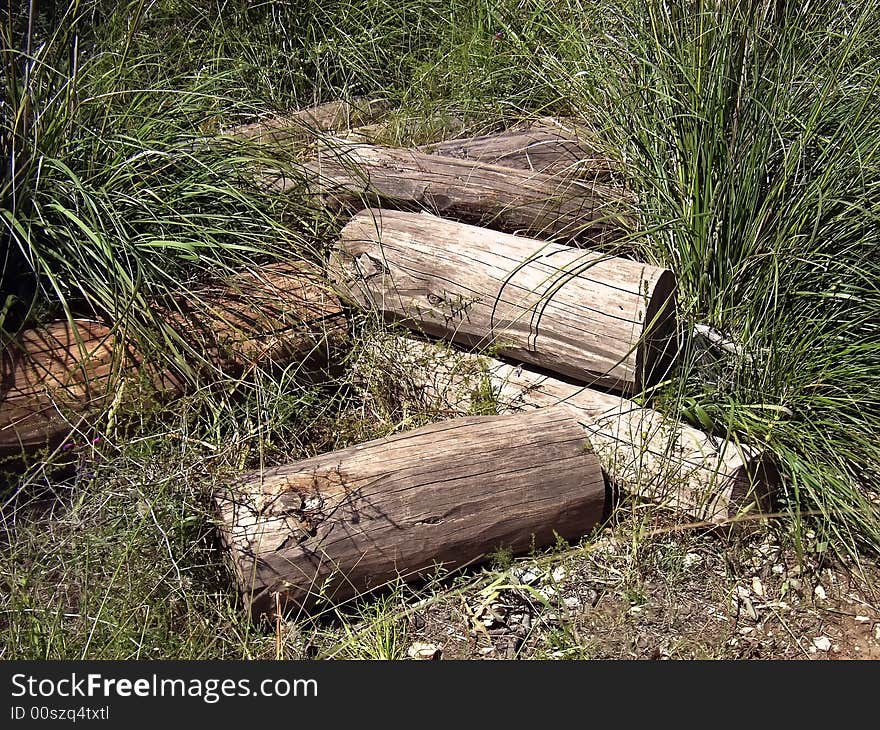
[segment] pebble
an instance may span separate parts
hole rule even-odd
[[[541,577],[542,573],[538,568],[512,568],[510,572],[514,581],[524,585],[530,585],[536,582]]]
[[[824,588],[821,584],[817,584],[814,590],[814,593],[817,598],[821,600],[824,600],[828,597]]]
[[[703,560],[702,556],[697,553],[690,552],[685,555],[683,561],[683,566],[687,569],[703,564]]]
[[[563,603],[566,608],[572,609],[576,608],[580,606],[580,600],[576,597],[570,596],[572,597],[567,597],[563,598]]]
[[[871,620],[869,616],[859,615],[858,615],[854,617],[854,621],[857,623],[867,623]]]
[[[752,590],[756,596],[762,597],[765,595],[765,591],[764,587],[760,578],[756,576],[752,580]]]
[[[816,649],[824,652],[828,652],[832,646],[831,640],[825,636],[820,636],[813,639],[813,644]]]
[[[554,583],[559,583],[564,580],[567,574],[566,570],[562,566],[558,566],[554,568],[551,574],[551,578]]]
[[[439,659],[440,655],[440,649],[434,644],[422,642],[415,642],[408,648],[408,655],[412,658],[418,660],[432,660]]]

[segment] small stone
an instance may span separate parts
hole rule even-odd
[[[824,600],[828,597],[824,588],[821,584],[817,584],[814,590],[815,597],[820,600]]]
[[[749,599],[749,591],[743,586],[736,586],[736,593],[738,598],[743,599]]]
[[[781,564],[776,564],[772,566],[771,570],[774,574],[779,575],[783,574],[785,570],[785,567]]]
[[[832,645],[831,641],[828,637],[824,636],[820,636],[813,639],[813,644],[816,649],[820,651],[827,652],[831,649]]]
[[[703,560],[702,556],[697,553],[690,552],[685,555],[683,560],[683,564],[686,569],[690,569],[691,568],[702,564]]]
[[[562,566],[558,566],[554,568],[551,574],[551,578],[554,583],[558,583],[562,582],[565,578],[567,574],[566,570]]]
[[[542,576],[542,572],[537,567],[527,568],[516,568],[511,568],[511,576],[515,582],[524,585],[530,585],[536,582]]]
[[[765,594],[765,590],[762,582],[759,577],[755,576],[752,580],[752,590],[755,595],[762,598]]]
[[[434,644],[422,642],[415,642],[408,648],[408,656],[416,660],[436,660],[440,658],[440,649]]]
[[[566,608],[573,609],[579,607],[581,603],[579,598],[572,596],[563,598],[563,603]]]
[[[759,620],[759,616],[750,599],[746,597],[742,599],[742,605],[750,619],[756,622]]]
[[[871,621],[870,616],[858,615],[854,617],[854,621],[857,623],[867,623]]]
[[[478,653],[485,656],[491,654],[495,652],[495,646],[488,646],[486,647],[481,647],[478,651]]]

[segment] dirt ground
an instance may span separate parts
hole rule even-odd
[[[784,548],[771,528],[750,529],[734,535],[681,529],[654,516],[650,524],[634,525],[630,518],[575,549],[562,550],[530,560],[514,559],[506,569],[487,570],[463,587],[407,606],[405,633],[409,656],[438,659],[880,659],[880,566],[828,558],[821,553],[808,553],[800,560],[794,548]]]

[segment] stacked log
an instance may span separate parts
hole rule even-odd
[[[557,372],[584,382],[635,393],[653,385],[668,373],[676,349],[675,278],[670,271],[649,265],[450,221],[430,215],[375,209],[359,212],[342,231],[339,244],[331,259],[330,272],[341,295],[358,306],[382,312],[414,329],[470,347],[493,349],[496,353]]]
[[[240,586],[254,615],[291,607],[310,608],[323,600],[339,602],[358,593],[383,586],[396,579],[411,580],[438,567],[451,568],[483,560],[501,548],[516,553],[584,535],[602,519],[606,495],[601,468],[575,415],[565,405],[516,415],[454,419],[280,467],[247,474],[216,497],[224,537],[232,556]]]
[[[730,440],[717,439],[627,399],[608,394],[475,353],[453,350],[444,344],[416,340],[400,336],[389,335],[369,341],[355,368],[361,374],[360,387],[389,410],[434,414],[447,418],[473,413],[508,414],[565,404],[574,409],[611,483],[623,492],[688,514],[697,520],[720,524],[766,508],[778,476],[768,456]],[[377,381],[369,374],[383,372],[384,378]]]
[[[316,197],[325,208],[354,212],[370,205],[419,208],[507,231],[524,232],[539,236],[584,242],[601,243],[616,240],[632,227],[629,196],[618,187],[562,176],[556,176],[421,152],[339,141],[323,147],[317,159],[298,166],[290,176],[277,172],[263,177],[265,185],[280,192]]]
[[[0,457],[19,456],[43,446],[53,446],[86,424],[126,390],[130,399],[146,394],[167,395],[183,392],[184,380],[167,369],[158,368],[133,348],[124,334],[101,323],[86,320],[64,320],[25,332],[16,344],[2,352],[2,392],[0,396]],[[340,348],[348,333],[340,304],[322,282],[321,274],[308,264],[274,264],[257,271],[241,272],[213,286],[198,289],[175,309],[161,311],[159,315],[189,354],[190,367],[219,369],[223,374],[239,374],[250,368],[274,362],[301,362],[305,368],[318,369],[328,362],[331,352]]]
[[[598,154],[596,150],[576,128],[545,123],[467,138],[453,139],[420,147],[423,152],[479,163],[557,176],[607,182],[613,174],[613,167],[608,159]]]
[[[293,112],[289,114],[266,119],[233,128],[227,132],[226,136],[240,140],[248,140],[259,144],[283,146],[292,142],[298,142],[311,139],[317,133],[339,131],[366,124],[376,118],[387,109],[387,105],[383,100],[358,99],[333,101]]]

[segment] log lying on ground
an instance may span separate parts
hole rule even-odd
[[[387,409],[455,417],[475,412],[507,414],[564,403],[574,408],[612,484],[625,492],[684,512],[697,519],[718,524],[767,507],[779,477],[768,456],[728,440],[714,439],[697,429],[671,421],[651,408],[643,408],[629,400],[573,384],[477,354],[453,350],[442,343],[433,343],[392,335],[372,340],[354,366],[362,387]],[[383,372],[383,378],[375,379],[374,373]]]
[[[527,232],[538,236],[598,242],[615,240],[633,226],[628,214],[631,202],[622,190],[613,186],[474,162],[415,151],[339,141],[322,149],[317,160],[304,163],[296,176],[288,177],[278,172],[264,175],[264,184],[279,191],[318,196],[323,206],[355,212],[366,205],[415,206],[504,230]]]
[[[363,591],[380,587],[400,576],[409,581],[438,564],[451,568],[482,560],[501,547],[520,552],[553,543],[558,535],[569,540],[586,534],[603,517],[605,489],[600,466],[575,415],[565,405],[518,415],[454,419],[284,466],[249,474],[216,497],[224,538],[230,548],[242,589],[257,614],[273,609],[277,592],[283,607],[310,607],[322,597],[339,601]]]
[[[228,131],[225,135],[233,138],[250,140],[262,144],[277,144],[282,145],[290,142],[307,140],[317,132],[339,131],[366,124],[381,115],[388,107],[385,101],[360,98],[348,101],[333,101],[293,112],[284,116],[268,119],[236,127]]]
[[[431,215],[372,209],[358,213],[342,231],[338,247],[331,258],[330,273],[341,295],[362,307],[378,310],[414,329],[471,347],[494,348],[507,356],[561,373],[589,384],[597,384],[631,393],[656,383],[669,369],[676,347],[675,278],[670,271],[645,264],[449,221]]]
[[[57,445],[126,391],[129,398],[136,398],[141,391],[168,394],[183,391],[182,378],[152,365],[113,330],[95,321],[57,321],[24,333],[15,346],[2,352],[2,389],[0,393],[0,457],[19,456],[39,447]],[[277,264],[256,271],[240,273],[211,288],[200,288],[175,311],[162,311],[163,318],[192,356],[191,366],[218,368],[228,374],[239,374],[251,367],[276,362],[303,361],[304,367],[318,368],[327,363],[330,351],[341,346],[347,331],[340,303],[323,285],[318,270],[304,264]]]
[[[577,129],[559,125],[537,124],[527,128],[510,130],[468,138],[454,139],[421,147],[424,152],[486,164],[501,166],[562,177],[577,177],[587,180],[609,180],[613,171],[611,162],[597,154],[596,150],[578,133]]]

